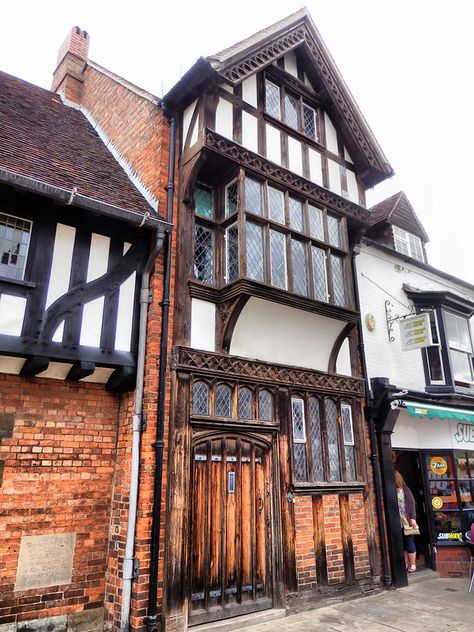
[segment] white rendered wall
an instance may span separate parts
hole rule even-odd
[[[191,347],[195,349],[210,351],[215,351],[216,308],[214,303],[197,299],[192,299],[191,310]]]
[[[244,111],[242,113],[242,145],[246,148],[258,153],[258,121],[256,117]]]
[[[102,322],[104,302],[104,296],[84,304],[83,313],[80,344],[90,346],[99,347],[102,327]],[[110,243],[110,238],[105,236],[93,233],[92,235],[87,274],[87,282],[94,280],[105,274],[107,271]]]
[[[242,95],[243,101],[253,106],[253,107],[257,107],[257,76],[258,75],[254,74],[242,82]]]
[[[313,369],[327,372],[329,360],[334,343],[344,326],[343,322],[290,307],[251,297],[244,307],[235,327],[229,354],[275,363]]]
[[[22,329],[27,299],[23,297],[19,297],[7,294],[0,294],[0,334],[5,335],[20,336]]]
[[[350,356],[350,351],[349,342],[347,338],[346,338],[341,346],[337,359],[336,364],[336,373],[343,375],[352,375]]]
[[[446,420],[422,418],[415,416],[411,418],[406,410],[401,410],[397,419],[392,437],[392,448],[430,449],[459,449],[474,450],[474,425],[454,420]]]
[[[269,160],[274,162],[279,165],[281,165],[281,138],[280,131],[276,128],[268,124],[267,123],[265,127],[266,131],[266,156]]]
[[[310,179],[311,181],[322,186],[323,184],[322,165],[321,158],[321,154],[313,149],[309,147],[309,157]]]
[[[346,172],[347,184],[349,196],[350,200],[358,204],[359,204],[359,194],[358,187],[355,174],[347,168]]]
[[[114,348],[118,350],[130,351],[131,347],[131,338],[133,321],[136,275],[135,271],[130,277],[121,284],[119,291],[119,296],[116,327]],[[129,243],[125,243],[123,249],[123,255],[125,255],[131,246]]]
[[[328,158],[328,170],[329,174],[330,190],[340,195],[341,195],[341,184],[340,165],[332,160]]]
[[[337,155],[338,155],[338,149],[337,136],[336,129],[328,115],[325,112],[324,117],[325,123],[326,141],[326,145],[328,150]]]
[[[219,100],[216,111],[215,131],[225,137],[231,139],[233,138],[233,107],[232,103],[223,98],[219,98]]]
[[[72,260],[76,230],[75,228],[67,225],[57,224],[55,238],[50,276],[46,302],[47,309],[54,301],[68,292],[72,265]],[[53,336],[52,340],[56,342],[61,342],[63,337],[64,325],[64,320],[56,330]]]
[[[302,150],[301,143],[297,140],[290,137],[289,136],[288,141],[289,168],[289,169],[298,175],[302,175],[303,171],[302,158]]]
[[[410,312],[402,306],[410,304],[402,286],[406,284],[421,290],[444,291],[448,290],[469,298],[466,289],[427,271],[424,271],[389,254],[384,253],[371,246],[363,245],[361,254],[356,257],[356,261],[363,327],[362,328],[369,378],[378,377],[386,377],[397,387],[424,391],[425,381],[421,350],[401,351],[399,331],[397,323],[394,324],[393,331],[395,342],[389,342],[387,330],[385,310],[385,300],[391,300],[393,314],[403,315]],[[376,327],[370,332],[365,325],[365,317],[369,312],[375,317]],[[471,294],[470,301],[474,298]],[[394,298],[401,302],[396,302]]]
[[[353,163],[353,161],[346,147],[344,147],[344,156],[345,160],[351,163]]]
[[[185,110],[183,114],[183,144],[185,143],[192,117],[197,104],[196,100],[188,106]],[[192,131],[189,145],[192,146],[198,139],[198,124],[195,124]]]
[[[286,72],[287,72],[298,79],[297,65],[297,61],[294,52],[290,52],[284,55],[284,67]]]

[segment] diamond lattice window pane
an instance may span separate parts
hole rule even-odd
[[[345,446],[344,450],[345,454],[346,474],[347,480],[352,481],[356,480],[355,454],[354,447],[352,446]]]
[[[270,392],[265,390],[260,390],[259,395],[259,419],[265,421],[271,421],[273,417],[272,410],[272,396]]]
[[[293,433],[293,437],[295,442],[306,441],[306,435],[304,413],[304,404],[303,400],[294,398],[292,400],[292,411]]]
[[[303,108],[303,126],[305,135],[314,140],[317,140],[316,115],[315,110],[304,103]]]
[[[214,214],[213,205],[213,198],[212,189],[204,185],[198,184],[195,191],[195,212],[196,214],[209,219],[213,219]]]
[[[238,204],[238,186],[237,181],[233,181],[228,185],[226,186],[225,213],[226,217],[227,217],[237,212]]]
[[[290,197],[288,202],[289,206],[289,219],[290,227],[302,233],[303,229],[303,205],[300,201]]]
[[[298,129],[298,99],[292,95],[287,93],[285,96],[285,123],[294,129]]]
[[[285,220],[284,215],[284,196],[283,192],[277,189],[271,188],[273,187],[268,187],[268,210],[269,218],[279,223],[283,224]]]
[[[263,230],[261,226],[251,222],[246,222],[246,245],[247,267],[247,277],[257,280],[263,281],[264,277],[263,244]]]
[[[329,468],[329,476],[331,481],[337,480],[341,480],[340,471],[340,458],[338,440],[337,410],[335,402],[330,399],[325,399],[325,406],[326,428],[328,446]]]
[[[337,247],[341,247],[340,223],[339,219],[333,216],[328,215],[327,219],[328,235],[328,240],[330,245]]]
[[[312,245],[312,265],[314,289],[314,295],[317,300],[327,302],[328,300],[327,278],[326,263],[326,256],[325,251]]]
[[[213,284],[213,272],[214,236],[212,231],[202,226],[196,225],[195,230],[195,242],[194,265],[194,275],[196,279],[208,284]]]
[[[317,398],[311,397],[308,401],[308,409],[309,419],[312,460],[312,481],[324,481],[324,469],[322,443],[321,423],[319,401]]]
[[[238,228],[236,223],[227,229],[226,234],[226,281],[229,283],[237,279],[239,275],[238,239]]]
[[[346,404],[342,404],[341,409],[342,427],[344,444],[349,445],[353,445],[354,443],[353,427],[352,416],[352,410],[350,405]]]
[[[257,181],[250,178],[245,178],[245,206],[246,210],[258,215],[262,215],[262,187],[261,183]]]
[[[238,417],[241,419],[246,419],[248,420],[253,419],[253,395],[251,390],[245,387],[240,387],[238,395]]]
[[[294,462],[295,480],[299,482],[305,482],[308,480],[307,469],[306,444],[294,444]]]
[[[286,240],[285,235],[277,231],[270,230],[270,245],[271,279],[272,285],[283,289],[287,289],[286,255]]]
[[[346,295],[344,278],[343,263],[342,258],[331,254],[331,263],[333,287],[333,293],[334,303],[339,306],[346,306]]]
[[[297,294],[304,295],[308,294],[305,246],[302,242],[293,239],[291,242],[292,263],[293,273],[293,292]]]
[[[321,241],[325,241],[324,240],[323,214],[322,210],[313,206],[309,205],[308,208],[309,226],[310,232],[310,236]]]
[[[23,279],[32,224],[30,221],[13,216],[0,213],[0,276],[16,279]]]
[[[280,119],[281,117],[280,92],[280,87],[267,80],[265,83],[266,101],[265,105],[266,109],[266,112],[275,118]]]
[[[198,415],[209,416],[209,403],[210,399],[209,394],[209,386],[204,382],[200,381],[196,381],[193,385],[193,389],[192,408],[194,414]]]
[[[226,384],[221,384],[216,388],[215,395],[215,415],[219,417],[225,417],[229,418],[232,417],[232,397],[231,390]]]

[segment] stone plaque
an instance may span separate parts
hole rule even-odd
[[[71,583],[76,533],[65,533],[63,534],[55,534],[31,536],[23,536],[21,541],[14,592],[36,588],[66,584]]]

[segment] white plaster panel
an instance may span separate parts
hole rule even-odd
[[[215,131],[225,137],[231,139],[233,138],[233,104],[222,97],[219,100],[216,111]]]
[[[258,151],[258,121],[256,117],[244,111],[242,114],[242,145],[247,148],[257,153]]]
[[[281,135],[279,130],[272,126],[266,123],[266,157],[270,160],[281,166]]]
[[[336,373],[343,375],[352,375],[349,342],[347,338],[346,338],[341,346],[336,362]]]
[[[228,92],[233,95],[234,94],[234,90],[233,86],[230,85],[226,83],[222,83],[221,86],[226,92]]]
[[[197,349],[209,351],[215,351],[215,341],[216,313],[215,304],[210,302],[197,299],[192,299],[191,312],[191,347]]]
[[[100,297],[84,305],[80,340],[80,344],[84,345],[97,347],[100,346],[100,338],[101,332],[104,301],[104,297]],[[110,245],[110,238],[105,236],[93,233],[91,241],[87,277],[88,282],[96,279],[103,275],[107,272],[108,261]]]
[[[64,329],[65,321],[62,321],[60,325],[57,328],[52,338],[53,342],[61,342],[63,338]]]
[[[341,184],[340,165],[332,160],[328,159],[329,185],[330,190],[340,195],[342,191]]]
[[[389,342],[386,323],[385,300],[390,300],[393,305],[393,313],[401,315],[408,313],[410,304],[402,287],[404,283],[422,290],[448,290],[465,297],[469,299],[469,293],[463,287],[410,264],[370,246],[364,245],[361,253],[356,259],[362,319],[364,323],[367,312],[373,314],[376,322],[375,330],[370,332],[364,324],[362,329],[363,333],[369,378],[378,377],[388,377],[391,383],[401,388],[409,388],[415,390],[425,390],[425,380],[421,350],[401,351],[399,330],[396,322],[393,328],[394,342]]]
[[[270,362],[324,371],[328,370],[329,359],[334,343],[344,326],[343,322],[290,307],[273,303],[252,297],[247,303],[241,313],[234,330],[230,351],[234,355]]]
[[[63,380],[65,379],[69,371],[73,365],[72,364],[56,362],[50,362],[47,369],[41,373],[37,374],[37,377],[44,377],[46,378]]]
[[[296,56],[294,52],[290,52],[284,55],[284,67],[286,72],[287,72],[298,79],[297,65],[297,61]]]
[[[76,229],[73,227],[61,224],[57,224],[55,238],[51,270],[47,294],[46,309],[58,298],[63,295],[69,290],[69,286]]]
[[[347,169],[346,172],[347,184],[349,196],[350,200],[358,204],[359,204],[359,194],[357,182],[356,178],[355,173]]]
[[[243,101],[251,105],[256,108],[257,106],[257,88],[256,73],[242,82],[242,95]]]
[[[25,358],[14,357],[4,356],[0,356],[0,373],[15,374],[19,374],[26,360]]]
[[[353,163],[353,161],[346,147],[344,147],[344,156],[345,160],[351,163]]]
[[[184,144],[188,133],[192,118],[195,109],[197,104],[197,100],[194,100],[185,110],[183,114],[183,144]],[[198,126],[199,125],[195,124],[191,133],[190,146],[197,142],[198,136]]]
[[[5,294],[0,294],[0,334],[16,336],[20,336],[22,329],[27,300],[26,298]]]
[[[401,410],[397,419],[392,436],[392,448],[430,449],[459,449],[474,450],[474,425],[454,420],[448,420],[421,418],[416,416],[410,417],[406,410]]]
[[[323,185],[322,164],[322,158],[320,153],[313,149],[309,147],[309,160],[310,176],[310,180],[316,184]]]
[[[136,278],[135,272],[120,286],[119,295],[117,321],[115,337],[115,343],[114,348],[117,350],[130,351],[134,308],[134,302]]]
[[[333,124],[326,112],[324,115],[325,125],[326,139],[326,143],[327,149],[337,155],[339,153],[338,151],[337,134],[336,129]]]
[[[291,137],[288,137],[289,169],[299,175],[303,175],[302,149],[301,142]]]
[[[102,367],[98,367],[92,374],[86,377],[81,379],[80,381],[94,383],[106,383],[114,371],[114,369],[110,368]]]

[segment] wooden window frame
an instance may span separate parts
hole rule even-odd
[[[7,223],[9,219],[18,220],[27,224],[29,224],[28,241],[24,258],[24,263],[21,269],[21,277],[14,276],[0,273],[0,277],[16,282],[20,282],[24,281],[27,268],[28,258],[34,225],[32,220],[27,218],[16,215],[4,211],[0,211],[0,216],[4,216]],[[4,256],[3,247],[4,240],[0,240],[0,256]],[[5,227],[9,226],[6,222]],[[13,256],[11,252],[9,256]],[[8,262],[7,264],[2,264],[9,266]],[[5,235],[5,240],[7,239]],[[21,241],[19,245],[21,246]]]

